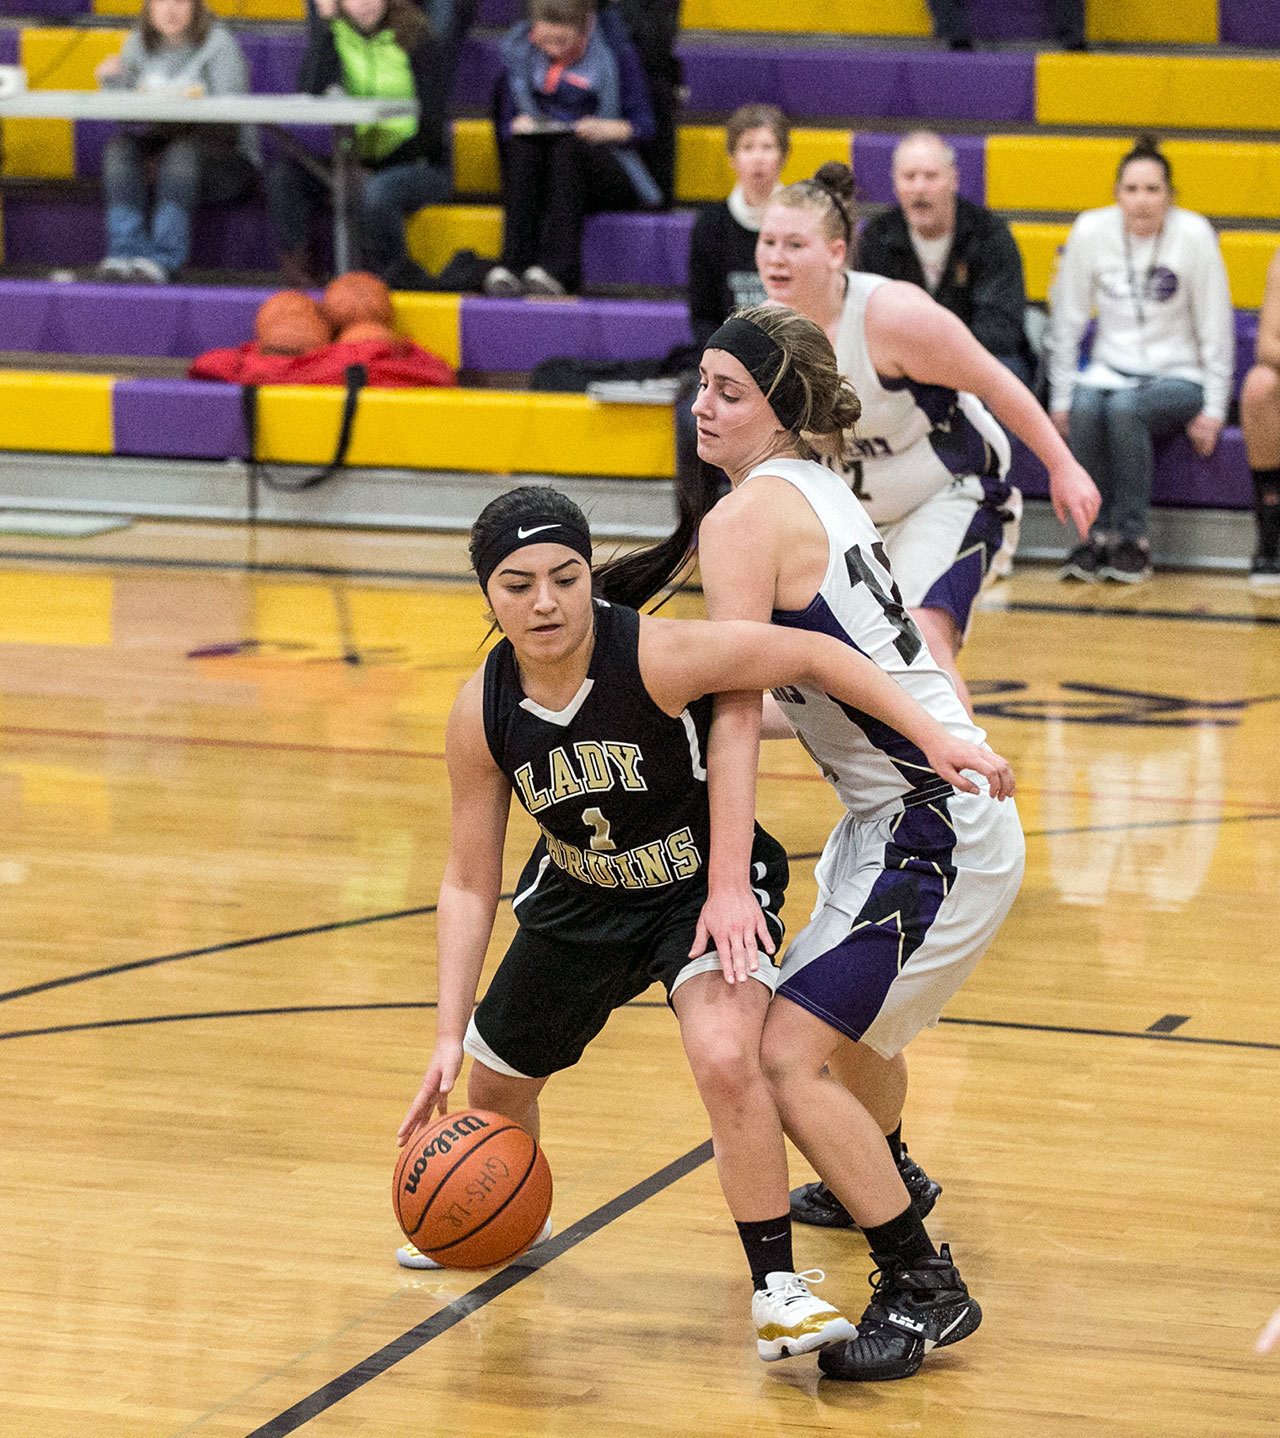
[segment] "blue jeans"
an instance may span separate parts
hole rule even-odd
[[[255,188],[255,172],[246,154],[229,145],[203,146],[197,137],[186,135],[169,137],[160,132],[139,134],[119,133],[110,140],[104,153],[102,175],[105,195],[108,256],[119,259],[150,258],[171,274],[182,268],[189,256],[193,213],[199,203],[227,203],[244,197]]]
[[[1098,540],[1137,540],[1146,538],[1154,464],[1153,440],[1179,433],[1203,408],[1204,387],[1181,378],[1159,377],[1126,389],[1104,390],[1076,384],[1071,401],[1069,433],[1070,449],[1098,486],[1103,502],[1092,532]]]
[[[364,267],[382,275],[407,262],[405,220],[422,207],[443,201],[451,193],[451,177],[446,168],[422,159],[363,173],[358,188],[359,197],[357,215],[359,249]],[[313,221],[321,205],[332,200],[328,182],[289,156],[281,156],[269,175],[268,199],[278,242],[285,253],[301,251],[308,248]]]

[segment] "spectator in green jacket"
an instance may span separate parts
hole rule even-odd
[[[444,49],[421,10],[409,0],[318,0],[308,26],[308,41],[298,89],[318,96],[336,88],[358,97],[417,101],[420,114],[357,127],[356,146],[361,175],[356,213],[362,264],[395,286],[414,287],[423,279],[420,269],[408,258],[404,222],[419,209],[447,198],[452,186],[445,126],[448,89]],[[268,176],[268,196],[286,284],[300,288],[314,288],[318,279],[310,242],[315,213],[332,196],[324,163],[286,155],[276,161]]]

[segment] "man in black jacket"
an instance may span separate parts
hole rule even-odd
[[[906,135],[893,152],[893,182],[899,205],[867,223],[859,244],[859,269],[913,283],[927,290],[940,304],[957,315],[984,346],[1029,386],[1033,380],[1034,360],[1023,328],[1026,299],[1021,257],[1007,224],[996,214],[959,196],[955,152],[938,134],[922,131]]]

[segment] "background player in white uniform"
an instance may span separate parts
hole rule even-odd
[[[474,1057],[468,1093],[472,1106],[502,1113],[538,1133],[538,1096],[552,1073],[573,1065],[616,1008],[660,980],[666,989],[711,1124],[720,1179],[752,1270],[758,1350],[764,1359],[807,1351],[853,1332],[838,1311],[814,1297],[792,1267],[785,1150],[775,1105],[759,1068],[760,1033],[778,970],[768,963],[750,981],[741,944],[698,955],[694,939],[714,856],[704,760],[711,705],[703,696],[733,685],[815,682],[914,736],[929,751],[933,786],[975,788],[958,770],[974,770],[1003,792],[1013,785],[1008,765],[933,719],[875,665],[821,635],[788,635],[762,625],[691,624],[639,616],[624,605],[593,602],[590,534],[580,509],[555,491],[526,487],[492,501],[472,529],[472,561],[504,637],[458,696],[445,735],[454,833],[439,899],[439,996],[435,1053],[399,1136],[402,1142],[448,1098],[466,1051]],[[513,791],[544,832],[517,888],[517,933],[478,1008],[471,1013],[501,890],[503,844]],[[772,913],[775,936],[786,865],[780,846],[754,827],[749,878]]]
[[[867,1236],[881,1276],[856,1338],[823,1351],[819,1366],[831,1376],[859,1380],[910,1376],[933,1345],[956,1342],[976,1329],[981,1315],[945,1249],[935,1252],[883,1136],[892,1133],[905,1089],[904,1044],[937,1016],[986,949],[1017,894],[1025,849],[1016,810],[979,795],[950,799],[918,749],[902,733],[811,685],[774,689],[788,721],[835,788],[846,809],[818,868],[820,895],[814,917],[784,957],[782,981],[765,1025],[762,1059],[778,1098],[785,1128]],[[983,739],[902,604],[877,531],[839,476],[813,461],[809,417],[817,397],[845,387],[829,342],[815,324],[782,306],[762,306],[734,315],[707,342],[697,403],[700,456],[729,475],[735,490],[716,505],[710,483],[701,495],[682,494],[682,525],[666,543],[609,567],[631,581],[622,591],[633,604],[653,594],[683,566],[695,541],[711,616],[748,617],[833,636],[886,670],[955,736],[979,744]],[[737,877],[708,896],[709,929],[754,921],[746,881],[754,805],[755,747],[734,723],[722,726],[718,703],[709,752],[720,779],[710,794],[722,874]],[[826,1073],[826,1065],[850,1047],[861,1051],[852,1067],[863,1079],[858,1096]]]
[[[903,598],[939,663],[950,672],[966,705],[968,696],[956,664],[974,602],[1020,500],[1004,479],[1009,463],[1009,443],[996,419],[1025,442],[1048,468],[1051,496],[1060,521],[1072,520],[1084,538],[1101,504],[1098,491],[1030,392],[973,337],[964,324],[917,286],[848,270],[853,176],[845,164],[823,165],[814,178],[779,190],[766,210],[757,246],[757,262],[767,294],[819,324],[833,345],[841,374],[852,383],[862,403],[862,417],[845,455],[829,461],[842,474],[880,530]]]

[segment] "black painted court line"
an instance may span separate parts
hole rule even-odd
[[[0,993],[0,1003],[72,984],[195,957],[206,956],[271,943],[410,917],[433,914],[438,906],[434,904],[266,934],[72,974]],[[1265,813],[1155,821],[1140,821],[1110,825],[1091,825],[1024,831],[1027,838],[1110,832],[1119,832],[1234,823],[1280,821],[1280,811]],[[788,853],[791,862],[815,861],[822,856],[822,850]],[[514,894],[502,893],[499,900],[509,900]]]
[[[283,1438],[347,1397],[558,1258],[589,1237],[708,1162],[713,1154],[709,1139],[526,1254],[422,1322],[247,1435],[247,1438]]]
[[[432,904],[407,909],[265,934],[80,972],[24,986],[0,993],[0,1003],[61,987],[91,980],[195,957],[212,955],[270,943],[364,926],[401,918],[433,914],[438,905]],[[511,894],[504,894],[499,897],[509,899]]]
[[[1180,1028],[1189,1021],[1190,1015],[1166,1014],[1149,1026],[1147,1030],[1148,1033],[1171,1033]]]
[[[1266,627],[1280,625],[1280,613],[1256,614],[1225,612],[1214,612],[1198,609],[1132,609],[1101,606],[1057,604],[1043,601],[1012,601],[983,611],[995,613],[1004,611],[1043,614],[1062,614],[1075,617],[1126,618],[1166,621],[1180,621]]]
[[[81,565],[105,567],[171,569],[205,572],[284,574],[323,580],[342,579],[398,580],[474,584],[474,577],[468,572],[363,568],[252,560],[203,560],[191,558],[148,558],[144,556],[74,555],[7,550],[0,550],[0,561],[32,561],[74,566]]]
[[[424,1001],[386,1001],[382,1002],[288,1005],[240,1009],[215,1010],[153,1015],[65,1024],[0,1032],[0,1041],[31,1037],[215,1019],[339,1012],[361,1012],[365,1011],[435,1009],[436,1003]]]
[[[62,1024],[0,1032],[0,1041],[101,1030],[148,1026],[160,1024],[249,1017],[339,1012],[355,1012],[397,1010],[434,1010],[437,1006],[436,1001],[381,1001],[361,1003],[286,1005],[243,1009],[196,1011]],[[667,1001],[635,999],[622,1007],[628,1008],[667,1008]]]
[[[1067,1025],[1043,1024],[1025,1022],[945,1016],[940,1019],[940,1024],[1086,1036],[1140,1039],[1161,1042],[1280,1052],[1280,1043],[1188,1035],[1151,1029],[1130,1031]]]

